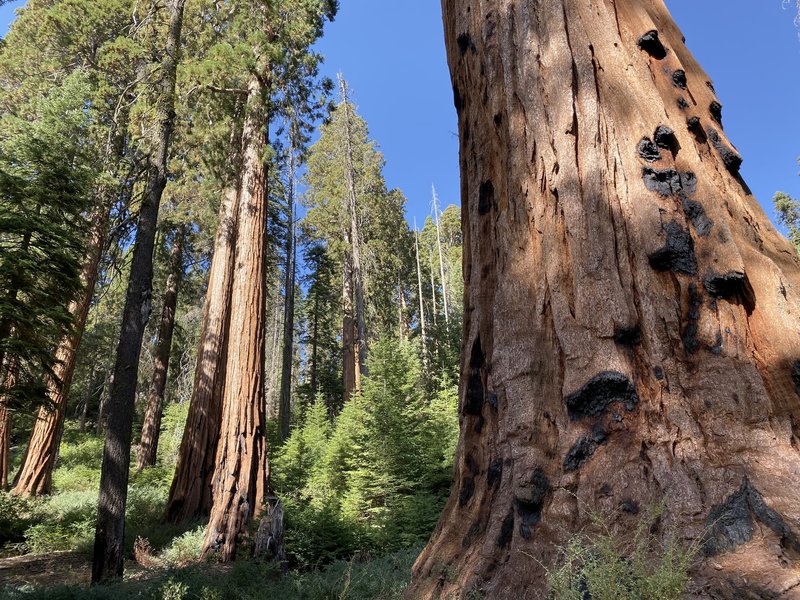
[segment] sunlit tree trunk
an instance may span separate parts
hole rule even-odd
[[[436,238],[440,271],[440,276],[442,288],[442,297],[445,322],[449,324],[448,297],[448,291],[446,282],[444,262],[441,238],[440,225],[440,217],[438,205],[438,196],[434,186],[432,186],[432,202],[434,217],[434,221],[436,232]]]
[[[199,342],[191,400],[166,509],[166,520],[177,523],[208,514],[211,508],[211,485],[221,413],[221,399],[224,386],[230,300],[233,271],[233,262],[237,232],[238,210],[237,190],[231,189],[224,192],[219,211],[218,224],[204,305],[203,326]]]
[[[422,276],[419,255],[419,235],[415,224],[414,234],[415,242],[415,254],[417,274],[419,309],[419,317],[421,341],[422,360],[425,366],[427,366],[427,340],[425,320],[423,296]]]
[[[701,545],[689,598],[787,598],[795,596],[800,535],[800,420],[800,266],[792,245],[777,233],[737,173],[741,160],[722,131],[720,106],[709,79],[688,51],[662,0],[443,0],[445,35],[459,125],[464,244],[465,299],[460,394],[461,434],[457,452],[453,491],[432,539],[416,563],[407,598],[491,598],[495,600],[546,597],[546,569],[553,567],[568,536],[590,526],[594,512],[605,515],[610,531],[626,540],[648,506],[665,503],[655,534]]]
[[[0,378],[2,381],[2,387],[0,387],[0,491],[4,491],[8,489],[10,460],[10,447],[12,420],[12,412],[8,405],[8,398],[4,392],[11,389],[16,384],[17,368],[17,364],[15,360],[11,359],[4,365],[0,363]]]
[[[175,116],[175,86],[183,16],[184,0],[172,0],[169,22],[156,90],[156,104],[155,115],[158,126],[154,155],[151,160],[150,179],[140,206],[128,285],[114,370],[114,379],[110,395],[99,494],[92,569],[92,584],[123,575],[125,517],[135,395],[141,347],[145,326],[149,317],[152,289],[153,253],[160,201],[167,182],[169,150]]]
[[[346,83],[340,73],[339,79],[342,101],[342,107],[345,112],[345,155],[346,163],[345,167],[348,191],[347,215],[349,220],[349,235],[352,282],[353,292],[355,336],[354,342],[357,366],[355,377],[355,389],[360,390],[361,386],[360,382],[361,376],[367,375],[367,340],[361,245],[357,209],[357,203],[356,176],[353,157],[351,125],[351,107],[349,103]]]
[[[105,249],[109,225],[110,202],[104,201],[96,210],[92,219],[93,224],[81,272],[82,290],[78,298],[70,303],[69,310],[74,319],[73,330],[61,340],[55,354],[56,361],[53,369],[56,379],[48,382],[48,398],[50,405],[39,409],[22,465],[17,475],[12,492],[16,495],[35,496],[52,493],[52,474],[57,456],[63,428],[67,401],[77,360],[77,353],[85,328],[98,275],[99,265]],[[111,196],[108,190],[103,190],[101,196]]]
[[[187,227],[183,224],[175,232],[169,258],[169,271],[165,287],[161,317],[155,351],[152,381],[145,413],[136,465],[139,471],[147,467],[155,466],[156,462],[163,407],[174,327],[178,293],[183,269],[183,249]]]
[[[285,249],[286,259],[286,267],[284,291],[284,307],[281,378],[279,400],[279,433],[281,441],[286,440],[290,434],[292,369],[294,356],[294,317],[296,276],[295,269],[295,244],[294,205],[295,167],[295,154],[293,140],[291,140],[289,150],[288,209],[288,229]]]
[[[203,555],[212,555],[224,562],[235,558],[238,541],[245,535],[252,520],[260,513],[267,489],[268,479],[264,413],[266,273],[265,259],[267,202],[264,154],[267,141],[269,117],[265,106],[268,83],[263,77],[253,76],[248,85],[248,100],[242,138],[242,178],[238,197],[239,207],[238,233],[235,253],[229,330],[237,341],[229,345],[226,366],[226,379],[223,396],[221,425],[212,484],[212,507],[203,545]],[[262,68],[260,73],[269,73],[268,68]]]

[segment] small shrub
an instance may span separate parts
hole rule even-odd
[[[19,543],[25,539],[25,531],[30,526],[31,502],[25,499],[13,496],[8,493],[0,491],[0,548],[8,544]]]
[[[604,518],[595,514],[592,519],[602,532],[596,535],[581,534],[571,537],[560,551],[564,561],[558,570],[548,573],[549,581],[553,600],[582,600],[587,597],[597,600],[679,600],[689,581],[689,569],[697,553],[697,546],[682,547],[676,542],[673,535],[669,535],[666,542],[661,543],[652,532],[663,511],[662,505],[648,511],[637,525],[632,540],[611,533]]]
[[[188,531],[174,539],[171,543],[163,552],[161,557],[164,563],[169,566],[181,566],[200,559],[205,527],[201,525],[195,529]]]

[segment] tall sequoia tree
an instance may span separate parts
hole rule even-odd
[[[776,598],[795,584],[800,515],[798,410],[800,406],[800,267],[794,248],[776,232],[738,174],[741,159],[722,131],[721,107],[710,80],[687,49],[662,0],[443,0],[446,45],[459,121],[464,243],[465,297],[460,396],[461,433],[456,459],[454,488],[434,536],[416,564],[407,598],[464,597],[479,589],[492,598],[544,597],[545,569],[557,559],[555,546],[590,522],[590,509],[609,514],[610,527],[622,535],[633,527],[638,507],[664,502],[659,534],[699,541],[702,551],[693,569],[693,598]]]

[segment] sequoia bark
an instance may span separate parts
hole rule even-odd
[[[464,597],[479,590],[492,599],[545,597],[546,571],[557,559],[557,546],[590,522],[590,510],[607,514],[613,532],[631,531],[637,507],[665,502],[659,530],[701,543],[690,598],[776,598],[795,586],[800,538],[800,432],[797,421],[800,407],[800,272],[795,251],[772,226],[738,174],[741,159],[722,131],[720,106],[709,79],[687,49],[662,0],[443,0],[446,43],[459,122],[464,244],[465,314],[460,392],[461,432],[455,467],[455,485],[435,534],[416,563],[407,598]]]
[[[248,100],[242,138],[242,176],[238,199],[239,206],[238,229],[232,283],[229,331],[235,332],[236,342],[228,347],[219,439],[212,482],[212,507],[203,547],[203,555],[214,554],[220,561],[226,562],[235,558],[237,546],[253,519],[259,515],[267,491],[268,479],[264,412],[265,344],[266,268],[265,259],[267,200],[266,188],[267,174],[263,158],[267,141],[268,111],[266,106],[269,83],[265,77],[253,76],[248,85]],[[268,75],[268,67],[258,71]]]

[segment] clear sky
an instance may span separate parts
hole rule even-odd
[[[429,209],[431,183],[435,184],[444,203],[458,203],[457,126],[443,44],[440,8],[438,0],[407,0],[398,3],[381,0],[342,0],[337,20],[329,26],[319,48],[327,57],[324,74],[334,77],[341,70],[351,85],[360,113],[365,117],[386,158],[387,184],[403,189],[409,199],[408,215],[421,223]],[[742,173],[755,195],[772,216],[771,197],[779,189],[800,198],[800,180],[797,159],[800,155],[800,110],[796,103],[800,93],[800,42],[792,11],[783,9],[781,0],[667,0],[668,7],[687,38],[687,44],[712,78],[723,107],[726,133],[745,158]],[[5,32],[20,1],[0,7],[0,34]]]

